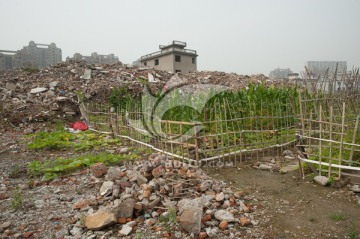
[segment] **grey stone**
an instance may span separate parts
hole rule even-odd
[[[35,199],[34,204],[36,208],[40,208],[44,207],[45,203],[43,200],[36,200]]]
[[[138,175],[137,176],[137,183],[139,186],[148,182],[148,179],[143,176],[140,174]]]
[[[188,231],[187,232],[196,234],[200,233],[201,228],[202,208],[198,207],[191,207],[184,209],[184,210],[180,217],[180,224],[184,230]]]
[[[213,181],[211,180],[207,180],[203,182],[200,184],[200,191],[204,192],[205,191],[211,188],[211,187],[213,183]]]
[[[284,150],[283,153],[284,156],[293,156],[293,152],[290,150]]]
[[[124,226],[123,224],[121,231],[120,229],[119,233],[126,236],[130,234],[132,231],[132,227],[131,227],[126,224]]]
[[[44,87],[37,87],[39,88],[35,88],[31,89],[30,93],[33,94],[41,93],[47,91],[48,89]]]
[[[223,192],[220,192],[215,198],[216,201],[223,201],[225,198],[225,196]]]
[[[57,81],[52,81],[54,82],[50,82],[49,85],[50,88],[54,88],[60,83]]]
[[[7,82],[5,87],[10,90],[14,91],[16,89],[16,85],[9,82]]]
[[[272,168],[272,166],[265,164],[260,164],[259,167],[259,169],[264,170],[271,170]]]
[[[360,193],[360,189],[359,185],[354,185],[349,189],[352,191],[356,193]]]
[[[83,77],[83,79],[88,80],[92,79],[91,78],[91,69],[85,69]]]
[[[119,197],[120,191],[120,185],[113,184],[115,185],[113,185],[112,194],[112,198],[115,199]]]
[[[79,237],[79,236],[81,237],[83,231],[82,228],[80,228],[75,226],[71,229],[73,230],[70,230],[71,235]]]
[[[122,148],[118,151],[121,153],[125,153],[129,152],[129,149],[125,147],[126,148]]]
[[[136,221],[131,221],[125,224],[129,226],[131,227],[133,227],[138,223]]]
[[[131,218],[133,217],[133,213],[134,209],[135,201],[133,198],[129,198],[119,204],[117,208],[117,215],[118,217],[127,218]]]
[[[235,221],[235,219],[233,214],[225,210],[219,210],[217,211],[216,211],[214,215],[217,220],[222,221],[226,221],[230,222]]]
[[[60,97],[57,97],[54,99],[58,102],[62,102],[66,100],[67,98],[68,97],[58,96]]]
[[[318,184],[323,186],[327,185],[328,181],[328,178],[324,176],[318,176],[320,175],[314,177],[314,181]]]
[[[209,238],[216,237],[218,233],[218,228],[216,227],[212,228],[206,228],[205,230]]]
[[[105,177],[105,180],[113,181],[117,180],[121,178],[121,169],[118,167],[110,167],[108,170],[108,171]]]
[[[6,229],[10,227],[11,223],[12,222],[6,221],[8,222],[3,222],[0,226],[0,232],[2,232]]]
[[[103,183],[100,189],[100,195],[103,196],[107,196],[111,194],[113,189],[114,182],[112,181],[107,181],[103,182]]]
[[[280,169],[280,173],[285,173],[297,170],[298,169],[298,165],[289,165],[285,166]]]

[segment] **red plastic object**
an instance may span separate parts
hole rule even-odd
[[[88,126],[83,122],[81,121],[77,121],[77,122],[70,124],[70,128],[71,127],[75,130],[79,130],[84,131],[88,130]]]

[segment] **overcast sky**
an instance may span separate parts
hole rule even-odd
[[[0,50],[18,50],[32,40],[38,43],[54,43],[63,50],[63,60],[77,52],[87,56],[92,52],[103,54],[115,53],[123,63],[130,63],[141,56],[158,50],[158,45],[169,43],[173,40],[185,41],[189,49],[198,50],[198,70],[215,70],[245,74],[262,73],[266,75],[274,68],[290,68],[297,73],[302,69],[307,60],[346,60],[349,68],[360,66],[360,0],[354,0],[231,0],[183,0],[179,1],[165,0],[104,0],[100,1],[86,0],[63,0],[59,1],[47,0],[0,0]]]

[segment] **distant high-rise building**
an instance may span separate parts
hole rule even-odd
[[[337,66],[337,73],[346,73],[347,71],[347,62],[345,61],[308,61],[307,60],[306,65],[309,71],[309,73],[314,74],[320,75],[325,74],[328,68],[329,70],[328,74],[334,74]]]
[[[85,61],[90,64],[111,64],[117,62],[119,62],[119,58],[113,54],[103,55],[102,55],[95,52],[88,56],[84,56],[79,53],[75,53],[72,58],[68,57],[67,56],[66,61],[72,60],[79,61]]]
[[[293,72],[289,69],[291,68],[282,69],[279,68],[275,69],[269,73],[269,78],[274,79],[288,79],[288,75],[292,73]]]
[[[24,67],[39,67],[37,68],[45,67],[52,64],[55,64],[62,61],[62,53],[61,49],[56,47],[55,43],[48,44],[40,44],[33,42],[35,41],[30,41],[28,46],[24,46],[21,50],[13,51],[4,50],[0,50],[0,70]]]

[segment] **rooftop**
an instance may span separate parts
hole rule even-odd
[[[141,61],[147,60],[164,55],[174,53],[188,54],[189,55],[197,56],[197,54],[195,50],[185,49],[186,45],[186,42],[178,41],[174,41],[168,45],[160,45],[159,47],[160,51],[155,52],[142,56],[140,60]]]

